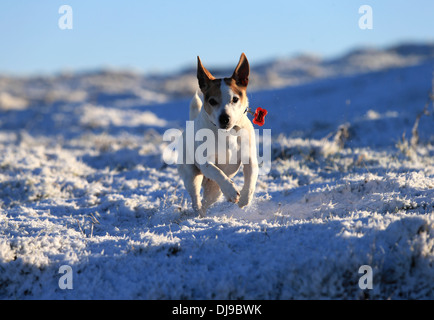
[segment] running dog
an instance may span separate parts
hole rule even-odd
[[[222,193],[228,201],[235,203],[241,208],[247,206],[252,200],[255,190],[258,174],[258,164],[254,128],[246,113],[248,106],[247,88],[249,80],[250,67],[244,52],[230,78],[215,78],[203,65],[198,56],[197,77],[200,90],[203,95],[203,102],[197,92],[190,104],[190,120],[194,122],[194,145],[187,146],[188,141],[185,131],[181,137],[185,159],[178,164],[178,171],[186,189],[191,197],[193,208],[201,217],[205,217],[208,208],[218,200]],[[203,160],[198,160],[197,152],[204,150],[197,138],[203,136],[202,132],[207,133],[207,142],[215,147],[206,149],[207,153]],[[243,163],[244,185],[240,191],[231,179],[237,174]],[[194,156],[187,152],[189,148],[194,152]],[[203,186],[203,198],[199,195]]]

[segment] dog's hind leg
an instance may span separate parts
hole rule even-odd
[[[193,165],[182,165],[178,167],[178,168],[185,187],[191,198],[192,202],[192,206],[195,212],[202,216],[203,216],[202,211],[202,206],[200,198],[200,192],[203,179],[203,174]]]
[[[202,184],[204,192],[203,191],[202,207],[203,215],[207,214],[206,213],[206,210],[219,199],[222,194],[221,190],[218,184],[214,181],[205,177],[204,178]]]

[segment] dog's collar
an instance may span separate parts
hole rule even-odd
[[[244,112],[244,114],[248,112],[249,113],[252,115],[255,115],[255,113],[248,107],[247,106]]]

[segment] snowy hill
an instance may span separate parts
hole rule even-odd
[[[432,102],[426,104],[433,85],[433,46],[400,46],[383,50],[358,50],[338,59],[326,61],[309,56],[252,67],[254,84],[249,97],[252,108],[263,107],[269,110],[264,128],[271,128],[273,137],[271,172],[259,177],[254,204],[243,210],[222,199],[212,207],[208,216],[202,220],[193,214],[190,200],[173,166],[167,165],[161,160],[166,143],[161,138],[166,128],[183,128],[188,115],[190,85],[179,86],[191,73],[160,77],[143,76],[129,72],[97,72],[26,78],[0,77],[0,299],[337,299],[381,299],[434,298],[434,109]],[[359,269],[364,264],[373,269],[373,290],[361,290]],[[73,273],[73,289],[61,289],[59,267],[69,264]],[[418,143],[411,143],[414,125],[419,114]],[[234,179],[238,186],[242,184],[242,174]]]
[[[102,70],[75,72],[65,72],[54,75],[24,77],[0,76],[0,92],[7,92],[9,96],[0,96],[0,105],[1,109],[19,107],[23,105],[39,103],[46,104],[54,101],[87,102],[104,104],[108,103],[113,104],[120,100],[120,106],[158,103],[165,102],[178,98],[189,98],[197,90],[196,67],[196,57],[192,57],[192,65],[173,74],[158,74],[150,75],[124,70]],[[307,83],[320,79],[331,78],[415,65],[434,60],[434,44],[404,44],[384,49],[368,48],[356,49],[342,56],[331,59],[324,59],[313,54],[303,54],[293,57],[282,57],[264,62],[257,62],[251,61],[250,91],[279,88]],[[230,76],[233,71],[233,65],[226,68],[215,68],[207,66],[215,76]]]

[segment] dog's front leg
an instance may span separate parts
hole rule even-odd
[[[240,194],[232,180],[219,168],[215,164],[207,162],[201,165],[200,164],[200,169],[203,175],[208,178],[216,182],[225,196],[228,200],[234,203],[238,203],[240,196]]]
[[[258,174],[259,168],[258,170],[258,165],[256,161],[254,162],[250,161],[248,164],[244,164],[243,171],[244,179],[244,183],[243,187],[241,191],[240,199],[238,203],[239,207],[242,208],[249,204],[252,201],[255,190]]]

